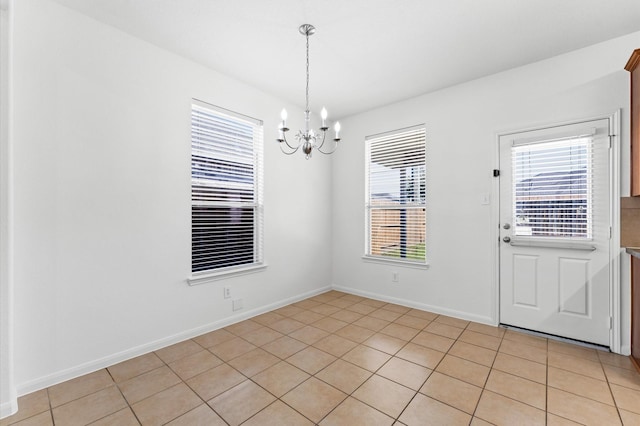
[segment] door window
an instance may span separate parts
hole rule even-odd
[[[524,237],[538,237],[592,239],[592,140],[589,136],[569,139],[547,141],[534,143],[516,144],[512,147],[512,180],[514,223],[514,235]]]

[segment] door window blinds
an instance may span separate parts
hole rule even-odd
[[[592,235],[592,137],[577,137],[559,140],[518,145],[512,146],[513,196],[513,205],[515,229],[515,236],[591,239]]]
[[[366,195],[367,243],[366,252],[368,256],[425,263],[426,213],[426,132],[423,126],[412,128],[366,138]]]
[[[245,116],[199,102],[192,103],[191,146],[192,254],[192,274],[260,264],[263,260],[262,251],[262,151],[263,137],[262,122]]]

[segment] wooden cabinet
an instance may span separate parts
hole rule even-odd
[[[630,139],[631,161],[630,167],[631,183],[630,190],[632,197],[640,196],[640,49],[635,49],[624,68],[631,73],[630,115],[631,141]],[[640,372],[640,253],[636,249],[632,252],[628,250],[632,255],[631,280],[631,357]],[[636,228],[637,220],[627,221],[630,227]],[[623,232],[622,228],[625,223],[621,223],[621,232]],[[620,222],[626,222],[623,217]]]
[[[631,295],[632,299],[631,303],[632,307],[631,318],[632,322],[631,331],[631,356],[640,372],[640,258],[636,257],[636,255],[631,255],[632,265],[631,273],[632,277],[632,282]]]
[[[631,73],[631,115],[630,119],[631,131],[631,187],[631,196],[640,196],[640,49],[635,49],[625,67],[625,69]]]

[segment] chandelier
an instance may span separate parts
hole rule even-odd
[[[304,114],[305,118],[304,125],[304,130],[298,130],[295,136],[296,142],[293,147],[286,139],[286,133],[291,129],[287,128],[287,113],[285,109],[282,110],[281,115],[282,122],[279,125],[279,136],[277,140],[283,153],[291,155],[298,151],[301,147],[306,159],[310,158],[314,149],[323,154],[332,154],[337,148],[339,140],[340,125],[337,121],[334,126],[335,134],[333,141],[333,147],[328,150],[323,150],[327,131],[330,128],[326,126],[327,110],[323,107],[321,113],[322,122],[321,126],[317,132],[310,128],[309,89],[309,36],[313,35],[316,30],[314,26],[309,24],[304,24],[299,27],[299,32],[306,37],[306,106]]]

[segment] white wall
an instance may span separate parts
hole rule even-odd
[[[339,288],[388,300],[392,300],[468,319],[497,324],[495,261],[494,205],[481,205],[482,194],[496,195],[491,170],[496,167],[496,135],[501,132],[613,113],[622,108],[622,195],[628,194],[629,129],[629,75],[623,68],[631,52],[640,45],[640,32],[631,35],[557,57],[343,119],[343,149],[333,162],[334,189],[333,194],[333,283]],[[364,204],[364,140],[365,136],[423,123],[427,126],[427,253],[430,269],[422,270],[362,262],[365,237]],[[625,254],[622,264],[622,321],[623,327],[622,346],[629,345],[629,302],[628,267]],[[391,271],[399,271],[400,283],[391,283]]]
[[[222,299],[222,286],[231,286],[233,297],[245,300],[242,315],[253,314],[329,287],[331,279],[330,159],[318,157],[306,162],[302,155],[287,157],[280,153],[275,140],[279,110],[300,111],[300,120],[290,119],[292,128],[302,125],[301,109],[83,16],[47,0],[21,0],[15,4],[14,62],[15,228],[15,380],[19,395],[241,319],[231,311],[231,301]],[[190,270],[190,110],[192,97],[263,120],[265,125],[265,249],[266,271],[191,287],[185,282]]]

